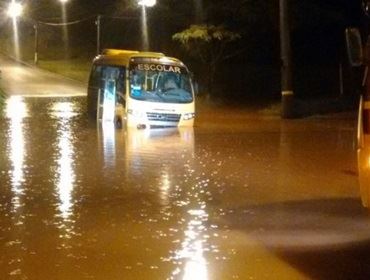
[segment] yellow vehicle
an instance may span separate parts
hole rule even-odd
[[[100,119],[108,118],[119,124],[124,124],[130,127],[144,128],[159,127],[193,126],[195,115],[194,88],[189,70],[181,61],[175,58],[168,57],[161,53],[132,51],[128,50],[108,49],[94,59],[89,81],[87,102],[88,112],[91,116]]]
[[[358,150],[357,148],[358,156],[358,163],[359,179],[361,199],[364,207],[370,208],[370,70],[370,35],[367,39],[366,45],[363,49],[360,31],[356,28],[347,28],[345,33],[349,64],[354,67],[364,66],[363,78],[361,88],[362,90],[359,105],[358,115],[357,136]],[[366,9],[370,5],[370,1],[367,1],[366,5]]]

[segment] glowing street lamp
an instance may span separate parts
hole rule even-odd
[[[139,5],[147,7],[154,7],[152,6],[156,5],[156,0],[139,0],[138,3]]]
[[[144,51],[148,51],[149,47],[149,40],[147,22],[146,7],[152,7],[156,4],[156,0],[138,0],[138,5],[142,6],[142,31],[143,49]]]
[[[68,58],[68,52],[69,38],[68,34],[67,17],[67,12],[66,7],[69,1],[70,0],[59,0],[59,1],[61,5],[62,12],[63,30],[63,36],[64,50],[65,58]]]
[[[22,14],[23,10],[23,6],[19,3],[18,3],[13,0],[12,1],[9,6],[7,11],[7,15],[13,18],[17,18],[18,17]]]
[[[7,15],[12,18],[13,28],[14,49],[14,53],[17,61],[18,60],[20,59],[19,37],[18,34],[17,18],[21,15],[23,11],[23,7],[21,3],[17,2],[14,0],[12,0],[8,6]]]

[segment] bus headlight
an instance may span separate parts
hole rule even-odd
[[[187,113],[183,114],[183,120],[189,120],[195,118],[195,113]]]
[[[143,112],[136,110],[128,109],[127,112],[130,116],[131,115],[136,118],[142,118],[144,116]]]

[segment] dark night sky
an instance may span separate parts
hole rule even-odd
[[[300,76],[307,80],[307,71],[312,76],[316,68],[310,68],[319,65],[331,68],[327,75],[331,77],[337,75],[337,66],[345,60],[344,29],[349,26],[357,26],[362,28],[364,35],[369,28],[370,24],[363,14],[361,6],[361,0],[290,0],[292,44],[296,76]],[[202,0],[204,18],[207,23],[223,24],[232,30],[241,34],[241,39],[228,47],[227,53],[237,52],[241,49],[240,55],[224,64],[225,68],[220,70],[220,76],[226,79],[230,69],[241,68],[247,64],[253,67],[273,67],[272,72],[267,72],[260,77],[262,81],[266,75],[274,76],[277,82],[280,62],[279,17],[279,0]],[[112,20],[108,20],[108,16],[133,16],[140,19],[140,9],[135,4],[137,0],[72,0],[68,5],[69,20],[76,20],[87,17],[102,14],[107,16],[103,24],[103,47],[109,47],[132,48],[127,42],[137,41],[133,47],[140,45],[140,21],[132,22],[120,22]],[[149,30],[151,45],[154,51],[162,51],[170,55],[177,56],[191,64],[192,60],[176,43],[172,41],[171,36],[195,23],[197,18],[194,5],[194,0],[157,0],[157,6],[148,10],[149,20]],[[28,0],[29,17],[40,20],[53,19],[57,21],[60,14],[60,3],[56,0]],[[75,31],[70,27],[70,35],[76,34],[75,39],[89,41],[93,53],[96,37],[95,25],[91,22],[87,22],[83,33],[78,27]],[[254,79],[248,80],[249,74],[241,73],[244,87],[252,83],[263,84],[258,82],[254,71]],[[256,87],[255,92],[274,92],[278,86],[276,82],[273,89],[260,88]],[[317,91],[321,93],[322,81],[317,80],[320,87]],[[77,44],[86,48],[87,44]],[[334,89],[337,85],[333,82]]]
[[[291,16],[291,24],[293,43],[299,47],[298,55],[304,57],[302,53],[309,53],[316,49],[329,52],[336,49],[342,42],[344,29],[348,26],[361,26],[364,30],[370,25],[365,21],[361,8],[361,0],[290,0]],[[200,0],[203,5],[203,13],[207,22],[227,25],[234,31],[242,34],[241,44],[260,44],[271,45],[267,48],[273,52],[269,56],[275,56],[279,30],[279,1],[263,0],[254,1],[236,0]],[[196,20],[194,0],[157,0],[157,5],[148,12],[151,20],[150,25],[150,33],[157,38],[160,34],[162,40],[171,41],[172,34],[186,28]],[[110,16],[140,16],[140,9],[135,5],[137,0],[72,0],[67,4],[69,20],[75,20],[99,14]],[[45,20],[57,20],[60,15],[60,3],[56,0],[27,0],[29,15],[32,19]],[[113,32],[110,37],[114,37]]]

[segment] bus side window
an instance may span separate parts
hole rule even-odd
[[[100,88],[101,80],[101,78],[102,66],[98,65],[94,65],[94,67],[93,67],[89,81],[89,86],[92,87],[96,88]]]
[[[126,95],[125,81],[126,77],[125,76],[125,68],[123,67],[119,67],[119,72],[118,76],[116,80],[117,94],[117,101],[125,106],[125,93]]]

